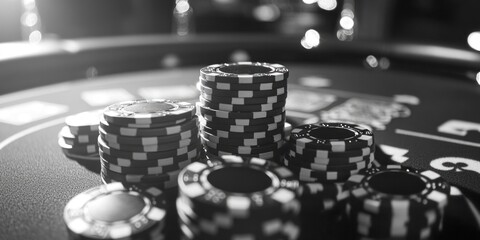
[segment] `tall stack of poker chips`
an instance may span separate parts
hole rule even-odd
[[[300,230],[298,220],[300,205],[295,192],[299,182],[289,170],[271,161],[258,158],[251,158],[229,155],[225,155],[221,157],[215,157],[204,162],[200,161],[190,164],[179,175],[179,196],[177,200],[177,211],[179,216],[180,228],[184,239],[253,239],[298,239]]]
[[[64,153],[68,158],[79,161],[99,161],[97,138],[98,140],[98,134],[99,120],[101,115],[101,111],[88,111],[66,117],[65,122],[66,126],[62,127],[58,135],[58,143]]]
[[[337,218],[342,211],[349,194],[341,190],[344,181],[361,170],[369,167],[374,155],[374,144],[373,133],[366,127],[360,125],[343,123],[320,123],[318,124],[310,124],[294,127],[291,132],[287,151],[282,163],[295,173],[303,184],[300,195],[302,200],[302,237],[306,239],[312,239],[319,235],[326,236],[334,234],[332,230],[336,223],[342,219]],[[313,223],[325,222],[328,227],[320,228]]]
[[[361,171],[347,180],[344,187],[350,194],[347,210],[352,230],[356,238],[393,239],[433,239],[439,235],[442,225],[444,210],[448,202],[448,197],[450,190],[449,184],[438,174],[430,170],[423,171],[398,165],[388,165],[380,167],[375,167]]]
[[[283,131],[285,120],[285,103],[287,95],[287,87],[288,69],[281,65],[275,64],[252,62],[238,62],[238,63],[210,65],[201,69],[198,86],[201,93],[197,107],[201,131],[201,138],[207,153],[214,156],[231,155],[249,156],[270,159],[278,158],[280,149],[283,145]]]
[[[101,164],[101,175],[104,182],[116,181],[130,183],[154,185],[166,189],[177,187],[177,177],[181,169],[198,158],[201,148],[201,144],[198,135],[198,122],[195,113],[195,105],[188,103],[162,99],[154,99],[152,100],[139,100],[122,102],[108,106],[104,111],[100,121],[98,142]]]
[[[152,240],[161,240],[165,239],[166,207],[165,195],[161,189],[152,186],[146,187],[142,187],[118,183],[113,183],[95,187],[87,190],[72,198],[65,207],[63,216],[69,233],[70,239],[82,240],[99,239],[113,239]]]

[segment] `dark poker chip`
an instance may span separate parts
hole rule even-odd
[[[103,114],[106,121],[119,125],[132,124],[137,124],[148,125],[157,123],[170,122],[193,117],[195,114],[195,107],[192,103],[163,99],[153,99],[149,100],[140,100],[126,101],[111,105],[105,108]]]
[[[99,152],[99,156],[103,159],[109,163],[117,165],[123,167],[158,167],[172,165],[175,163],[181,162],[187,160],[191,160],[192,162],[197,160],[200,154],[200,146],[196,149],[194,149],[184,154],[157,159],[141,160],[135,160],[111,156],[107,154],[100,150]],[[98,155],[97,159],[98,161]]]
[[[297,175],[299,180],[303,182],[318,182],[322,183],[341,182],[345,181],[353,175],[357,174],[361,170],[355,170],[333,171],[321,171],[313,170],[309,168],[301,167],[291,165],[287,167]]]
[[[262,119],[264,118],[276,116],[284,113],[285,112],[285,108],[284,107],[276,109],[270,111],[258,112],[235,112],[223,111],[210,108],[204,106],[199,102],[197,102],[198,111],[201,115],[206,114],[217,118],[228,119]]]
[[[373,146],[374,143],[373,134],[369,129],[360,125],[343,123],[319,123],[317,124],[308,124],[296,127],[292,129],[290,137],[290,142],[296,146],[304,148],[329,150],[333,152],[341,152]]]
[[[101,115],[103,111],[98,110],[94,111],[87,111],[65,117],[65,123],[69,128],[71,133],[75,135],[85,134],[90,135],[91,133],[98,132],[99,120]]]
[[[267,83],[261,83],[241,84],[229,83],[219,82],[209,81],[205,80],[200,77],[199,79],[199,83],[204,86],[214,89],[223,90],[248,90],[261,91],[266,90],[266,91],[279,88],[286,87],[287,87],[287,81],[282,81]]]
[[[251,105],[245,105],[231,104],[221,103],[209,101],[200,96],[199,99],[201,104],[206,107],[213,109],[224,111],[233,112],[255,112],[272,111],[272,110],[285,107],[286,103],[286,101],[282,101],[274,103],[259,104]]]
[[[374,156],[373,154],[361,161],[343,165],[333,165],[317,163],[304,162],[300,160],[293,158],[292,159],[289,155],[285,155],[284,162],[283,160],[285,166],[305,167],[316,171],[332,171],[357,170],[364,169],[370,166],[371,159],[375,157]]]
[[[109,133],[112,133],[117,135],[135,137],[154,137],[171,135],[178,134],[185,131],[194,129],[198,127],[197,120],[196,116],[191,119],[190,121],[184,122],[180,124],[167,127],[159,128],[136,128],[122,127],[117,125],[111,124],[101,117],[100,122],[100,127]]]
[[[201,117],[209,122],[213,124],[220,125],[246,126],[259,125],[265,125],[278,123],[286,121],[285,120],[285,113],[282,113],[278,115],[264,118],[254,119],[242,119],[240,118],[236,119],[232,119],[218,118],[215,116],[208,114],[204,113]]]
[[[282,140],[267,145],[251,146],[235,146],[218,144],[211,142],[206,139],[202,138],[204,145],[208,146],[210,148],[216,149],[217,151],[221,151],[230,152],[236,154],[240,154],[244,155],[249,154],[257,154],[276,151],[283,147],[284,141]]]
[[[60,131],[58,135],[58,136],[63,138],[67,144],[71,145],[80,144],[93,144],[97,142],[98,135],[98,131],[89,132],[88,134],[79,134],[75,135],[71,133],[70,129],[68,126],[64,126]]]
[[[147,152],[145,153],[154,152],[159,152],[173,150],[189,146],[190,145],[200,144],[199,137],[194,137],[196,138],[183,139],[183,140],[171,142],[163,143],[148,145],[141,145],[121,144],[104,141],[111,149],[115,149],[124,151],[141,152]]]
[[[104,141],[111,143],[119,144],[142,145],[151,145],[160,144],[178,141],[191,138],[194,138],[198,136],[198,128],[195,128],[178,133],[178,134],[161,136],[143,137],[134,137],[117,135],[106,131],[100,126],[99,131],[100,135]],[[95,139],[97,142],[98,135]]]
[[[67,144],[63,138],[59,137],[58,140],[58,145],[65,151],[71,154],[78,155],[88,155],[98,153],[98,145],[96,144],[77,144],[73,145]]]
[[[287,97],[287,93],[280,95],[271,96],[265,97],[250,98],[228,97],[224,97],[216,96],[202,92],[201,91],[200,96],[208,101],[218,104],[222,103],[234,105],[247,105],[268,104],[273,104],[279,102],[283,102],[285,101]]]
[[[315,149],[304,148],[295,146],[289,142],[289,155],[295,157],[303,159],[307,161],[311,159],[312,162],[316,162],[323,163],[330,162],[334,159],[339,159],[339,164],[345,164],[343,160],[347,160],[351,163],[356,161],[356,159],[367,156],[375,152],[375,145],[358,149],[343,151],[345,152],[334,152],[329,150]]]
[[[237,138],[224,138],[211,134],[207,132],[201,132],[201,136],[205,139],[211,142],[218,144],[228,145],[235,146],[255,146],[269,144],[276,142],[277,142],[283,139],[283,133],[279,133],[265,138],[243,138],[245,139]]]
[[[207,145],[204,146],[208,156],[219,157],[231,155],[236,155],[242,157],[253,157],[270,160],[277,160],[281,157],[281,153],[278,151],[271,151],[253,154],[241,154],[224,150],[217,150],[219,149],[212,148]]]
[[[199,87],[201,92],[214,96],[218,96],[230,98],[260,98],[273,96],[277,96],[281,95],[286,94],[288,88],[284,87],[275,89],[267,90],[256,91],[254,90],[220,90],[201,85]]]
[[[213,129],[209,127],[200,125],[200,131],[206,132],[215,136],[221,137],[222,138],[243,139],[251,139],[268,138],[273,136],[284,132],[284,129],[280,128],[269,131],[247,132],[243,133],[226,131],[222,130]]]
[[[279,215],[286,212],[291,212],[294,207],[299,210],[300,204],[297,199],[296,194],[296,189],[298,186],[298,182],[293,174],[286,168],[264,159],[256,158],[248,158],[230,155],[219,158],[209,159],[207,163],[201,162],[194,162],[182,170],[178,178],[179,184],[179,195],[188,198],[197,206],[203,206],[207,209],[211,209],[217,212],[229,213],[235,217],[241,217],[245,218],[265,212],[277,211]]]
[[[125,167],[113,164],[104,159],[100,157],[101,161],[101,166],[104,168],[117,173],[124,174],[132,174],[149,175],[162,174],[179,170],[184,168],[184,167],[193,161],[190,159],[178,162],[175,162],[170,165],[157,166],[151,167]]]
[[[158,174],[128,174],[118,173],[110,170],[102,166],[101,171],[105,175],[114,180],[119,182],[135,184],[137,183],[148,184],[154,184],[157,186],[161,185],[166,188],[177,187],[177,178],[180,170]]]
[[[192,117],[191,116],[187,116],[189,117],[179,119],[174,121],[166,122],[155,123],[149,124],[138,124],[132,123],[126,124],[122,124],[122,126],[130,128],[162,128],[177,125],[181,124],[187,121],[192,119]]]
[[[230,132],[245,133],[256,132],[269,131],[273,131],[279,129],[283,129],[284,127],[284,121],[281,121],[277,123],[264,124],[256,125],[230,125],[216,124],[207,120],[206,120],[199,116],[199,120],[200,124],[206,127],[213,129],[226,131]]]
[[[162,190],[154,187],[145,188],[141,188],[130,185],[125,185],[121,183],[112,183],[91,188],[85,191],[72,198],[65,207],[63,217],[69,231],[76,235],[91,239],[135,239],[143,233],[165,223],[166,209],[165,197]]]
[[[448,202],[448,198],[450,187],[448,183],[438,174],[430,170],[418,170],[413,168],[396,165],[387,165],[379,167],[366,169],[349,178],[344,187],[350,191],[351,195],[349,203],[354,207],[360,206],[364,210],[371,213],[380,214],[384,212],[401,211],[407,212],[412,211],[416,211],[423,212],[430,209],[444,209]]]
[[[238,62],[236,63],[227,63],[210,65],[201,69],[200,70],[200,78],[201,78],[207,81],[231,83],[238,84],[267,83],[284,81],[288,78],[289,72],[285,66],[278,64],[255,62]]]
[[[166,151],[156,152],[136,152],[119,150],[114,148],[109,147],[107,143],[100,138],[99,137],[98,144],[99,150],[111,156],[120,158],[124,158],[134,160],[152,160],[166,158],[181,155],[198,148],[200,145],[197,143],[192,144],[185,147],[180,148]]]

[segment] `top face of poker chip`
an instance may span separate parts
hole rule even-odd
[[[215,208],[219,211],[227,211],[245,216],[254,211],[262,211],[274,209],[282,210],[282,206],[286,206],[296,201],[296,189],[299,183],[291,171],[270,161],[258,158],[249,158],[231,155],[225,155],[221,157],[208,159],[208,163],[198,162],[194,162],[182,170],[178,179],[181,194],[190,198],[193,202],[202,203]]]
[[[205,67],[200,70],[200,77],[207,81],[224,82],[229,82],[239,84],[261,83],[282,81],[288,78],[288,69],[282,65],[278,64],[263,63],[257,62],[239,62],[233,63],[216,64]]]
[[[386,165],[367,169],[355,175],[351,176],[345,184],[346,188],[350,189],[353,203],[363,207],[368,211],[378,213],[382,209],[386,209],[394,207],[414,208],[419,210],[436,209],[440,209],[446,206],[450,189],[449,184],[438,174],[430,170],[419,170],[405,166],[395,165]]]
[[[104,113],[104,118],[109,122],[116,124],[148,124],[174,121],[180,119],[191,117],[195,114],[195,105],[187,102],[181,102],[173,100],[159,99],[153,99],[151,100],[141,100],[127,101],[111,105],[105,108]]]
[[[65,119],[65,124],[69,127],[71,132],[74,134],[86,134],[92,132],[98,131],[98,128],[102,111],[98,110],[96,111],[88,111],[68,116]]]
[[[140,188],[121,184],[120,182],[95,187],[81,193],[70,200],[67,204],[64,210],[64,219],[68,227],[72,232],[85,237],[95,239],[119,239],[128,237],[146,230],[155,225],[164,222],[166,213],[165,198],[163,192],[159,189],[154,187]]]
[[[371,146],[374,144],[373,137],[373,133],[367,128],[360,125],[343,123],[321,123],[317,124],[309,124],[296,127],[292,129],[289,141],[297,147],[317,149],[324,149],[336,152],[343,152],[349,150],[358,149]]]

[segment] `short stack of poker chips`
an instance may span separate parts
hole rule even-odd
[[[363,169],[369,167],[374,157],[375,146],[373,133],[368,127],[356,124],[342,123],[319,123],[317,124],[309,124],[298,126],[292,129],[289,141],[289,149],[285,155],[284,164],[286,166],[299,176],[299,180],[306,182],[341,182],[346,180],[352,175]]]
[[[197,107],[201,131],[201,137],[207,153],[214,156],[231,155],[249,156],[270,159],[278,158],[280,149],[283,145],[283,131],[285,120],[285,103],[287,95],[287,87],[288,69],[281,65],[255,62],[238,62],[212,65],[202,68],[200,72],[198,87],[201,93]]]
[[[153,185],[167,189],[177,187],[177,177],[181,169],[198,158],[201,148],[201,144],[198,135],[198,122],[195,113],[195,106],[191,103],[160,99],[138,100],[122,102],[108,106],[104,111],[100,121],[98,142],[101,164],[101,174],[103,182],[121,182]]]
[[[63,216],[71,239],[85,240],[94,239],[113,239],[152,240],[161,240],[165,239],[165,224],[167,211],[166,206],[165,195],[162,190],[153,186],[143,187],[119,183],[112,183],[91,188],[79,194],[71,199],[65,207]]]
[[[350,193],[347,208],[347,213],[355,238],[394,239],[433,239],[438,236],[442,226],[444,210],[448,202],[448,197],[450,190],[449,184],[438,174],[430,170],[419,170],[398,165],[388,165],[363,170],[349,178],[343,188]]]
[[[300,230],[298,215],[300,211],[300,203],[297,196],[298,180],[288,169],[271,161],[258,158],[243,157],[231,155],[224,155],[220,157],[215,157],[209,160],[196,162],[189,165],[179,174],[179,196],[177,200],[177,209],[181,232],[184,239],[262,239],[298,239]]]
[[[98,131],[100,118],[102,111],[91,111],[83,112],[73,115],[71,115],[65,118],[65,122],[66,126],[63,126],[58,135],[58,143],[65,155],[69,158],[79,161],[97,161],[99,160],[97,139],[99,134]]]

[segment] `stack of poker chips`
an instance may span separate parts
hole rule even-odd
[[[181,232],[183,239],[208,239],[212,240],[219,239],[262,239],[298,239],[300,229],[298,219],[300,204],[296,195],[296,189],[299,183],[295,176],[288,169],[269,160],[228,155],[220,157],[214,157],[206,161],[200,161],[189,164],[179,175],[179,196],[177,200],[177,210],[179,218]]]
[[[79,161],[93,161],[97,162],[99,158],[98,151],[98,146],[97,142],[98,136],[99,120],[101,115],[101,111],[88,111],[69,116],[65,118],[65,122],[66,126],[63,126],[58,135],[58,143],[64,153],[68,158]]]
[[[201,137],[207,153],[214,156],[231,155],[249,156],[270,159],[278,158],[279,150],[283,145],[283,132],[285,120],[285,103],[287,95],[287,87],[288,69],[281,65],[275,64],[252,62],[238,62],[238,63],[210,65],[201,69],[198,86],[201,93],[197,107],[201,131]]]
[[[373,133],[366,127],[360,125],[343,123],[321,123],[297,126],[292,129],[289,140],[288,148],[283,161],[284,165],[297,174],[299,179],[302,183],[300,194],[302,202],[302,238],[311,239],[315,236],[332,236],[335,225],[343,219],[338,218],[343,211],[348,194],[342,190],[343,183],[352,175],[357,173],[361,170],[369,167],[374,157],[374,144]],[[318,226],[323,223],[323,228]]]
[[[63,216],[69,233],[70,239],[86,240],[95,239],[121,239],[144,240],[161,240],[165,239],[166,206],[165,195],[161,189],[152,186],[146,187],[142,187],[117,183],[113,183],[95,187],[87,190],[72,198],[65,207]]]
[[[198,158],[201,149],[201,145],[198,135],[198,122],[195,113],[195,106],[191,103],[160,99],[140,100],[122,102],[108,106],[104,111],[100,121],[98,142],[101,164],[101,175],[104,182],[111,182],[115,181],[129,183],[154,185],[166,189],[177,187],[177,177],[181,169]]]
[[[440,175],[430,170],[423,171],[398,165],[385,165],[364,170],[348,179],[343,187],[350,192],[347,208],[347,212],[355,238],[382,239],[435,239],[441,231],[444,211],[447,204],[450,191],[450,186]]]

